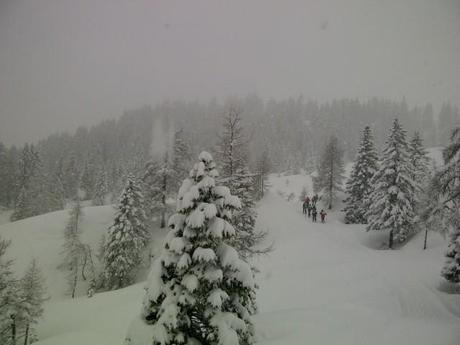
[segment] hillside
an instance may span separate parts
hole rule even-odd
[[[460,338],[460,296],[447,294],[441,291],[440,269],[444,261],[443,254],[447,244],[441,236],[430,232],[427,251],[422,250],[423,236],[418,236],[401,249],[392,251],[376,250],[387,234],[366,233],[362,226],[349,226],[342,224],[340,212],[333,212],[328,217],[327,224],[312,223],[302,215],[298,194],[290,203],[284,196],[298,192],[304,184],[310,189],[311,181],[307,176],[271,176],[270,190],[258,206],[259,213],[258,226],[268,230],[275,247],[270,256],[257,259],[256,263],[260,270],[258,277],[260,288],[258,296],[260,311],[255,317],[259,344],[302,344],[306,343],[330,345],[383,344],[413,345],[457,345]],[[46,303],[44,318],[39,326],[40,345],[106,345],[121,344],[130,323],[137,319],[143,295],[142,283],[117,291],[97,294],[92,298],[81,297],[74,300],[64,299],[65,281],[56,267],[62,239],[62,227],[66,219],[66,212],[62,211],[0,226],[1,234],[14,240],[11,252],[18,256],[14,268],[20,273],[32,255],[38,257],[48,277],[49,293],[53,298]],[[85,208],[84,238],[95,247],[100,236],[110,222],[113,210],[111,206]],[[148,338],[148,328],[143,334]]]

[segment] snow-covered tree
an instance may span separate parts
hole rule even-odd
[[[237,252],[229,243],[236,232],[230,222],[232,213],[241,207],[239,199],[231,194],[228,188],[215,185],[215,179],[218,175],[211,155],[203,151],[189,176],[183,183],[179,191],[177,205],[177,212],[171,216],[168,223],[170,230],[165,239],[162,254],[153,262],[146,289],[147,293],[144,300],[142,317],[144,322],[151,325],[151,344],[207,344],[240,345],[253,343],[254,331],[250,316],[253,312],[255,296],[253,274],[248,264],[238,256]],[[140,344],[135,333],[128,335],[124,344],[136,345]]]
[[[172,166],[171,168],[174,174],[174,189],[178,189],[184,179],[188,176],[191,157],[190,146],[188,142],[186,141],[183,130],[175,131],[174,137],[174,141],[172,151]]]
[[[436,210],[431,210],[429,219],[430,221],[433,217],[440,218],[444,221],[436,224],[441,228],[443,232],[449,231],[449,246],[446,255],[446,262],[442,270],[442,276],[447,280],[454,283],[460,283],[460,184],[460,126],[452,132],[451,139],[451,143],[443,150],[444,166],[434,176],[431,184],[435,186],[432,190],[431,198],[437,201],[440,206]]]
[[[107,175],[105,170],[103,168],[100,172],[95,184],[93,196],[93,205],[99,206],[105,204],[106,197],[108,193],[107,179]]]
[[[217,157],[221,165],[221,171],[223,176],[231,176],[247,166],[247,158],[248,160],[247,147],[248,141],[242,127],[241,110],[236,107],[230,107],[223,119],[223,130],[219,137],[217,153]]]
[[[24,340],[22,344],[27,345],[37,340],[34,327],[42,316],[43,312],[43,303],[46,299],[45,294],[44,279],[38,265],[36,260],[33,259],[23,277],[19,282],[20,296],[20,304],[17,319],[20,323],[20,329]]]
[[[371,180],[378,168],[378,159],[376,150],[374,144],[374,140],[372,132],[369,126],[366,126],[363,131],[361,143],[351,173],[350,177],[346,184],[346,191],[347,197],[345,201],[346,205],[344,209],[345,215],[345,222],[355,224],[366,224],[367,220],[366,213],[367,207],[366,203],[373,188]]]
[[[255,255],[268,253],[271,249],[270,247],[263,247],[262,244],[266,238],[267,234],[265,231],[257,230],[255,227],[257,215],[255,204],[255,191],[254,180],[255,176],[249,172],[246,168],[237,171],[233,176],[219,180],[222,183],[230,188],[230,192],[239,198],[242,207],[234,212],[231,222],[235,229],[235,235],[231,242],[232,246],[237,250],[241,257],[246,260]]]
[[[19,298],[19,291],[18,284],[11,270],[12,261],[5,258],[5,254],[11,242],[4,240],[0,237],[0,343],[8,345],[11,344],[15,344],[17,337],[17,325],[16,318],[18,311],[20,301]]]
[[[431,176],[431,171],[430,160],[427,152],[423,145],[423,142],[419,132],[415,132],[409,144],[409,155],[411,167],[411,177],[415,184],[417,188],[417,192],[420,193],[426,188],[430,180]]]
[[[323,194],[324,202],[330,210],[332,208],[337,195],[337,192],[342,191],[342,183],[344,176],[343,150],[340,149],[337,137],[332,136],[329,140],[321,157],[320,164],[318,168],[318,175],[313,180],[315,192]]]
[[[109,289],[116,289],[124,287],[130,284],[133,280],[135,271],[142,262],[142,252],[146,245],[149,238],[148,231],[145,224],[146,218],[143,206],[143,196],[140,188],[133,175],[129,175],[127,179],[127,184],[120,197],[113,225],[109,229],[104,252],[104,280],[105,286]]]
[[[257,198],[260,199],[264,196],[264,193],[267,188],[267,177],[271,170],[271,166],[269,154],[267,150],[264,150],[261,156],[257,162],[256,170],[257,172],[256,186]]]
[[[392,248],[394,239],[399,242],[405,242],[414,230],[414,221],[415,215],[413,207],[413,202],[416,190],[414,183],[411,177],[411,167],[408,144],[406,140],[406,133],[397,119],[395,119],[385,146],[379,170],[377,171],[372,180],[373,190],[369,198],[369,208],[366,215],[368,219],[367,230],[389,230],[389,247]]]
[[[66,271],[69,289],[68,292],[72,298],[75,298],[77,286],[79,278],[78,278],[82,264],[86,254],[85,251],[85,246],[82,244],[80,236],[82,231],[81,226],[83,215],[79,198],[77,197],[72,208],[69,213],[69,219],[64,232],[64,242],[63,249],[61,253],[63,256],[63,261],[60,266],[60,268]]]

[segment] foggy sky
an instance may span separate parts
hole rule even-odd
[[[257,94],[265,99],[303,96],[321,101],[344,97],[365,98],[375,96],[401,100],[404,96],[410,105],[432,102],[437,108],[443,100],[460,104],[460,0],[306,0],[302,1],[260,0],[205,1],[111,0],[0,0],[0,140],[9,144],[36,140],[58,130],[72,130],[81,124],[95,124],[101,119],[120,116],[124,110],[175,98],[207,100],[214,96]]]

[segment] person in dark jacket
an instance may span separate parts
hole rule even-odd
[[[323,210],[325,209],[322,209],[320,212],[321,222],[324,223],[326,218],[327,213]]]
[[[315,206],[313,206],[312,213],[312,221],[315,222],[317,221],[317,212],[318,214],[317,210]]]

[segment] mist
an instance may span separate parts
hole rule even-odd
[[[118,118],[125,110],[175,99],[207,101],[215,97],[221,99],[231,95],[242,96],[253,93],[265,99],[303,96],[307,99],[323,101],[346,97],[364,100],[374,96],[399,101],[405,99],[411,105],[423,105],[429,101],[437,110],[443,102],[458,102],[460,94],[460,3],[454,0],[430,1],[426,0],[384,1],[231,1],[150,1],[62,0],[18,1],[2,0],[0,4],[0,140],[8,144],[21,144],[43,138],[56,131],[74,130],[80,125],[93,125],[106,118]]]

